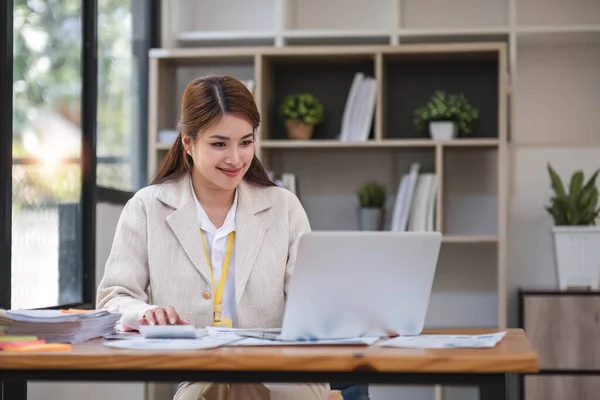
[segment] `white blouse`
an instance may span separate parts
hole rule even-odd
[[[236,188],[233,203],[229,210],[222,226],[217,229],[211,221],[195,195],[193,196],[195,201],[199,224],[204,233],[213,271],[215,283],[218,287],[220,280],[222,268],[225,257],[229,233],[235,230],[235,217],[237,208],[238,192]],[[222,318],[232,318],[234,327],[236,326],[235,316],[235,259],[234,255],[235,243],[235,239],[230,257],[227,277],[223,294],[222,307]],[[201,238],[199,234],[198,239],[198,245],[203,247]],[[214,296],[216,292],[216,286],[211,294]]]

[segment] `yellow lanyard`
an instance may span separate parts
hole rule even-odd
[[[201,229],[201,234],[206,260],[210,272],[213,288],[214,289],[216,287],[214,298],[213,326],[227,326],[232,328],[232,318],[221,318],[223,293],[227,276],[230,258],[235,234],[233,231],[228,235],[228,241],[225,258],[223,264],[218,288],[215,286],[215,282],[214,278],[212,265],[210,259],[206,242],[203,231]]]

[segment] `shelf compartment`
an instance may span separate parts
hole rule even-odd
[[[341,131],[342,117],[348,95],[354,76],[358,71],[373,78],[375,66],[375,53],[352,53],[341,54],[306,55],[301,53],[277,54],[264,54],[262,62],[262,80],[264,84],[264,95],[261,106],[262,117],[265,123],[261,131],[262,139],[287,139],[286,127],[279,113],[279,107],[287,94],[302,92],[309,92],[314,94],[323,105],[324,109],[324,120],[314,128],[313,140],[336,139]],[[373,136],[375,122],[372,123],[370,136]]]
[[[316,30],[331,29],[345,31],[365,31],[386,29],[390,31],[394,28],[393,14],[391,10],[392,2],[388,0],[329,0],[325,1],[315,0],[287,0],[287,5],[285,25],[285,30]],[[352,10],[352,13],[341,13],[340,10]]]
[[[600,145],[600,136],[597,129],[600,125],[600,115],[597,111],[597,105],[600,101],[600,93],[597,89],[600,85],[600,44],[580,46],[558,46],[547,44],[545,45],[519,45],[517,49],[517,74],[518,84],[515,91],[516,110],[515,117],[515,130],[512,136],[512,141],[519,144],[558,145]]]
[[[437,29],[494,27],[505,27],[509,26],[508,9],[508,0],[429,0],[425,2],[421,0],[398,0],[401,4],[399,11],[400,28]]]
[[[396,194],[401,176],[409,171],[411,162],[420,162],[422,172],[435,172],[435,148],[420,148],[414,149],[396,148],[384,149],[349,148],[342,152],[335,149],[320,148],[306,152],[292,148],[278,151],[266,151],[262,160],[275,174],[294,173],[296,177],[297,193],[307,213],[313,230],[358,230],[357,211],[359,205],[357,194],[361,186],[369,181],[378,181],[386,187],[387,195],[385,218],[385,229],[389,229]]]
[[[242,80],[254,80],[255,70],[254,66],[255,58],[253,54],[244,55],[231,52],[219,56],[214,54],[207,57],[198,57],[197,52],[186,49],[179,51],[165,51],[158,49],[150,52],[149,95],[149,110],[156,110],[149,115],[148,138],[148,176],[153,176],[165,152],[171,147],[172,143],[159,143],[159,131],[164,130],[175,131],[180,114],[181,98],[186,87],[192,79],[209,74],[230,75]]]
[[[171,1],[169,22],[173,31],[182,32],[196,31],[212,33],[238,31],[276,31],[276,12],[279,0],[255,0],[251,2],[240,0],[229,0],[225,1],[215,0],[204,0],[202,2],[178,1]]]
[[[158,115],[156,130],[152,135],[157,135],[160,129],[175,129],[180,110],[181,98],[186,86],[195,78],[211,74],[230,75],[241,80],[254,80],[254,65],[255,59],[254,55],[245,56],[235,55],[194,59],[193,57],[186,57],[185,53],[178,55],[172,55],[167,58],[158,58],[162,55],[167,56],[158,52],[155,58],[151,58],[151,69],[156,71],[159,77],[150,77],[156,80],[151,86],[155,91],[151,96],[152,100],[161,100],[160,114]],[[153,136],[156,141],[157,136]]]
[[[516,0],[517,7],[516,11],[517,23],[517,27],[530,26],[575,25],[600,24],[600,3],[596,0]]]
[[[458,245],[448,245],[444,243],[441,248],[432,290],[430,303],[426,318],[426,324],[427,328],[468,327],[486,328],[498,326],[498,302],[497,287],[498,277],[497,262],[498,248],[494,243],[469,246],[467,252],[465,247]]]
[[[498,149],[481,149],[474,151],[464,148],[445,148],[443,154],[442,186],[441,193],[442,215],[442,232],[452,241],[453,237],[455,242],[478,238],[482,241],[494,241],[498,234],[498,212],[499,208],[498,189]]]
[[[404,54],[384,53],[383,60],[382,94],[383,98],[383,131],[387,138],[429,138],[428,131],[418,132],[414,124],[414,110],[427,103],[436,89],[454,93],[463,93],[471,104],[479,110],[479,118],[473,125],[473,133],[468,138],[478,139],[487,138],[498,138],[498,114],[499,86],[498,53],[493,51],[483,52],[465,52],[430,54]]]

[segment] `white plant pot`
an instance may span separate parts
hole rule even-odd
[[[358,214],[359,222],[359,230],[366,231],[377,231],[382,230],[383,216],[383,210],[380,208],[359,208],[359,216]]]
[[[430,134],[434,140],[446,141],[454,139],[457,135],[457,128],[455,123],[451,121],[436,121],[434,122],[430,122],[429,125]]]
[[[560,290],[565,290],[570,287],[588,287],[593,290],[599,289],[600,267],[600,227],[596,226],[554,226],[552,231],[559,286]]]

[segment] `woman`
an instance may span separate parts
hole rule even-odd
[[[253,97],[242,83],[232,77],[204,77],[190,82],[182,96],[181,115],[178,127],[179,135],[152,184],[136,193],[123,210],[115,235],[113,245],[98,292],[98,307],[122,312],[121,329],[134,330],[141,324],[192,324],[197,327],[224,326],[247,328],[277,328],[281,326],[288,281],[294,268],[296,247],[299,236],[310,229],[306,214],[296,196],[272,183],[255,154],[255,135],[260,119]],[[328,384],[267,384],[261,385],[183,383],[178,389],[175,399],[328,399],[330,391]]]

